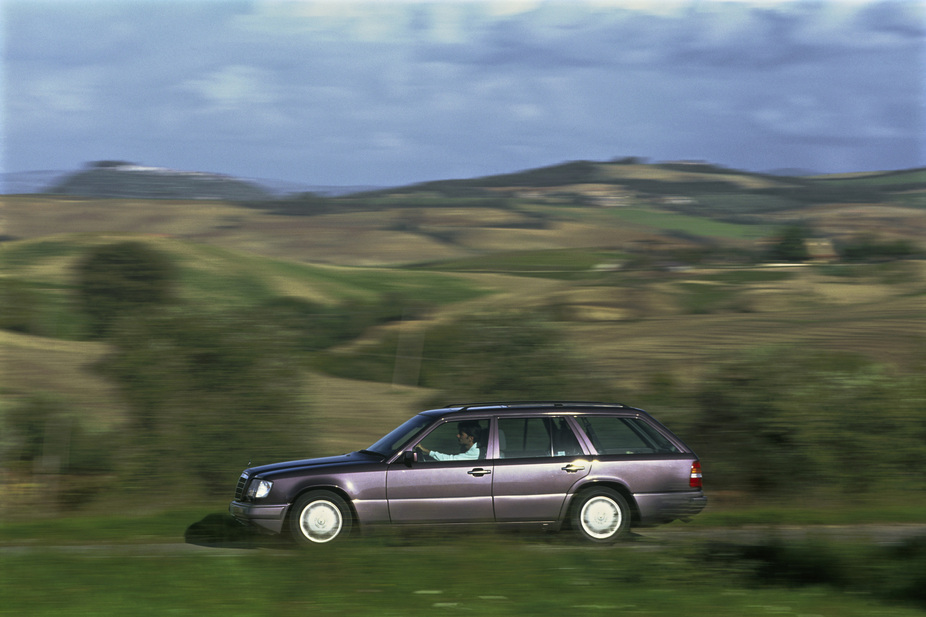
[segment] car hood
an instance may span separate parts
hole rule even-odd
[[[335,466],[356,465],[367,464],[382,461],[383,456],[370,452],[353,452],[336,456],[288,461],[248,468],[245,472],[250,476],[260,475],[265,477],[269,475],[307,469],[318,469]]]

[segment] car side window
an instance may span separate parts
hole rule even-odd
[[[418,458],[422,462],[457,460],[475,460],[484,459],[487,451],[488,419],[476,419],[478,420],[448,421],[439,425],[423,437],[416,448],[423,455]]]
[[[502,418],[498,420],[499,443],[499,457],[504,458],[533,458],[582,455],[583,451],[574,433],[563,417],[526,417],[524,418]]]
[[[657,430],[645,421],[638,418],[628,418],[601,416],[582,416],[576,418],[580,425],[599,454],[634,454],[676,453],[680,450]]]

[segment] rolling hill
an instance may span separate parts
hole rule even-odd
[[[413,310],[407,319],[381,323],[318,357],[307,371],[325,415],[363,406],[391,391],[403,393],[392,402],[410,403],[431,395],[414,383],[390,384],[401,340],[426,337],[436,325],[464,321],[474,314],[532,310],[544,314],[589,371],[630,391],[667,376],[677,383],[696,383],[712,365],[759,345],[858,352],[907,370],[922,359],[926,262],[916,259],[879,263],[840,264],[831,256],[817,263],[775,267],[761,259],[782,225],[801,224],[816,238],[837,246],[862,236],[909,243],[922,255],[926,233],[926,179],[923,170],[795,178],[746,173],[700,164],[647,165],[635,162],[578,162],[486,178],[438,182],[342,196],[296,195],[278,199],[263,195],[248,200],[200,199],[179,195],[172,199],[46,195],[4,195],[2,290],[30,299],[32,326],[4,330],[1,343],[5,363],[0,404],[10,405],[41,392],[60,399],[91,422],[118,422],[120,397],[94,370],[93,363],[106,354],[105,343],[83,341],[73,299],[75,263],[92,247],[129,239],[150,244],[181,265],[179,296],[195,311],[239,310],[292,298],[348,311],[354,301]],[[356,445],[357,431],[343,431],[325,437],[334,450]],[[379,434],[400,415],[397,403],[379,425],[362,426],[363,437]]]

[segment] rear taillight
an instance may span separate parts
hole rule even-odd
[[[698,489],[702,488],[702,473],[701,466],[700,462],[696,461],[691,464],[689,487],[694,488]]]

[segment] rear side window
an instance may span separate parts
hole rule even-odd
[[[563,417],[526,417],[524,418],[502,418],[498,420],[500,458],[533,458],[563,456],[575,456],[584,454],[574,433]]]
[[[580,425],[599,454],[649,454],[678,453],[680,450],[658,431],[645,421],[638,418],[628,418],[601,416],[581,416],[576,418]]]

